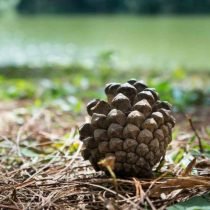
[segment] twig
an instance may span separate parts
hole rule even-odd
[[[201,138],[198,133],[193,123],[192,118],[188,115],[186,115],[186,116],[193,131],[198,140],[199,147],[200,153],[203,153],[204,151],[201,140]]]
[[[13,206],[11,206],[0,204],[0,208],[7,209],[16,210],[20,210],[20,209]]]
[[[129,203],[133,205],[133,207],[135,207],[137,209],[142,210],[142,208],[132,201],[130,200],[126,197],[122,195],[117,192],[103,186],[98,185],[89,183],[80,183],[83,184],[91,186],[102,189],[111,193],[115,195],[117,195],[124,200]]]
[[[157,210],[150,199],[149,198],[147,195],[145,198],[147,202],[150,206],[152,210]]]

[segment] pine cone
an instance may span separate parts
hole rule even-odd
[[[99,99],[93,100],[87,104],[87,111],[91,118],[91,122],[83,124],[79,129],[80,139],[84,145],[82,152],[84,159],[90,161],[95,170],[107,170],[98,165],[98,162],[106,157],[115,157],[115,163],[114,172],[119,176],[125,176],[150,177],[152,174],[152,167],[159,162],[161,158],[165,155],[166,149],[172,138],[172,129],[175,124],[175,120],[171,113],[171,105],[165,101],[160,101],[159,96],[155,89],[149,88],[142,82],[132,79],[123,84],[115,83],[106,84],[105,91],[108,102]]]

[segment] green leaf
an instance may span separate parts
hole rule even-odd
[[[175,69],[172,73],[173,78],[179,80],[186,78],[186,73],[185,69],[181,68],[176,68],[178,69]]]
[[[175,163],[179,163],[182,159],[184,155],[184,151],[185,153],[184,149],[180,148],[178,151],[172,158]]]
[[[75,144],[74,142],[71,146],[70,144],[69,151],[69,152],[71,155],[76,152],[79,147],[79,144],[75,142]]]
[[[207,194],[207,195],[195,197],[192,198],[187,201],[183,202],[177,204],[167,208],[167,210],[209,210],[210,208],[210,194]]]

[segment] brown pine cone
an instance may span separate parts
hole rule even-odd
[[[171,112],[171,105],[165,101],[160,101],[158,93],[152,88],[148,88],[143,82],[132,79],[123,84],[115,83],[106,84],[105,91],[108,102],[97,99],[90,102],[87,106],[87,112],[91,117],[91,121],[82,125],[79,130],[80,135],[80,139],[85,144],[82,150],[82,154],[85,160],[89,160],[95,169],[96,170],[107,170],[98,165],[98,162],[106,157],[111,156],[115,158],[115,163],[114,172],[119,176],[127,176],[148,177],[152,175],[152,167],[159,162],[161,158],[165,155],[166,149],[172,138],[172,129],[175,124],[175,120]]]

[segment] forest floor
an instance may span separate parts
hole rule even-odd
[[[209,210],[210,174],[210,111],[209,107],[210,101],[209,72],[205,75],[197,73],[187,75],[184,69],[177,69],[166,74],[158,71],[148,73],[139,70],[123,72],[114,70],[108,61],[97,63],[94,69],[88,69],[77,65],[64,69],[58,67],[37,69],[8,67],[0,70],[0,180],[0,209],[31,209],[105,209],[109,210],[128,209],[163,209],[174,210],[186,207],[193,207],[204,210]],[[82,144],[79,140],[78,128],[86,119],[85,103],[94,98],[104,98],[104,85],[108,82],[117,81],[121,82],[130,79],[130,75],[138,79],[146,79],[149,87],[155,87],[163,100],[167,100],[174,105],[176,125],[173,131],[173,142],[169,145],[165,160],[154,171],[154,177],[150,179],[140,179],[133,177],[126,179],[114,178],[101,172],[95,172],[88,161],[84,161],[80,154]],[[191,199],[189,203],[182,203],[180,208],[173,205],[200,195],[197,200]]]
[[[164,209],[178,202],[184,201],[194,196],[202,195],[210,191],[210,163],[209,159],[210,153],[210,108],[203,106],[198,106],[192,110],[187,116],[182,112],[175,113],[177,124],[173,134],[173,140],[168,149],[166,160],[161,167],[154,170],[154,178],[150,179],[140,179],[133,177],[126,179],[117,178],[115,181],[110,177],[105,175],[101,172],[95,172],[90,165],[88,161],[84,161],[80,156],[81,142],[79,141],[77,128],[85,119],[85,114],[75,115],[68,111],[64,111],[55,107],[35,108],[31,105],[35,102],[31,100],[13,100],[13,101],[0,102],[0,209],[106,209],[110,210],[121,209]],[[199,140],[201,141],[203,152],[199,152]],[[170,210],[178,208],[175,207],[169,207]],[[116,180],[117,187],[114,185]]]

